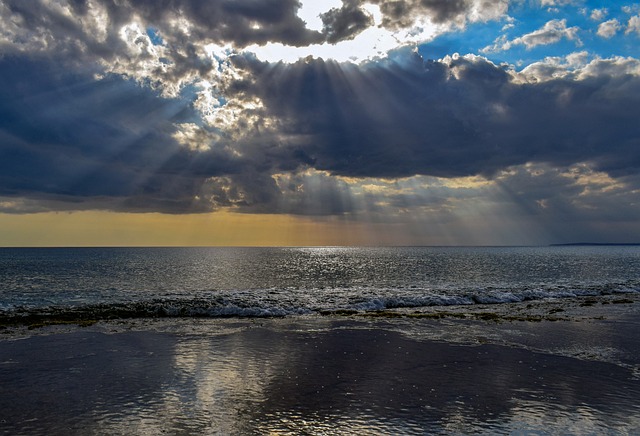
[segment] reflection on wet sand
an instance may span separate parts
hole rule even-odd
[[[627,368],[607,363],[582,360],[492,344],[472,346],[418,339],[371,325],[337,325],[315,330],[275,327],[267,321],[261,327],[248,323],[242,328],[209,334],[203,329],[186,332],[120,331],[109,335],[94,329],[0,341],[0,409],[3,415],[0,429],[7,434],[268,434],[342,434],[505,433],[521,431],[577,433],[628,432],[640,427],[640,383]]]

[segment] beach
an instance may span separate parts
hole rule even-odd
[[[278,318],[166,318],[101,321],[89,326],[55,325],[38,328],[17,327],[3,330],[0,339],[0,432],[8,434],[328,434],[634,434],[640,425],[640,325],[637,316],[637,295],[534,302],[528,310],[520,303],[520,319],[514,319],[515,305],[433,308],[419,311],[395,310],[366,315],[319,315]],[[533,320],[543,312],[555,318]]]
[[[640,1],[525,0],[0,0],[0,436],[314,435],[640,435]]]

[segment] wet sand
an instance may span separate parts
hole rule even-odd
[[[504,434],[532,432],[536,434],[631,434],[640,427],[640,329],[633,297],[629,302],[564,303],[563,320],[549,321],[479,319],[469,312],[467,317],[365,316],[317,316],[277,319],[240,320],[228,319],[157,319],[101,322],[89,327],[59,326],[4,332],[0,340],[0,433],[5,434],[269,434]],[[501,305],[504,315],[515,312]],[[474,308],[479,314],[492,308]],[[541,307],[529,308],[529,316]]]

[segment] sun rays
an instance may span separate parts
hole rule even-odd
[[[200,244],[280,245],[355,244],[434,244],[438,245],[544,243],[600,234],[600,239],[624,240],[638,219],[639,190],[637,107],[640,101],[640,66],[637,37],[638,8],[626,3],[604,10],[588,1],[579,7],[573,2],[424,2],[409,0],[214,2],[179,0],[157,4],[143,0],[125,2],[45,0],[27,6],[20,0],[6,0],[0,6],[0,215],[10,221],[23,216],[36,227],[46,215],[65,235],[72,231],[63,221],[76,224],[78,243],[89,235],[90,219],[98,242],[104,233],[119,243]],[[43,242],[58,240],[34,231]],[[145,219],[157,232],[140,225]],[[35,239],[23,229],[23,239]]]

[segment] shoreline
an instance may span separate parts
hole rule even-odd
[[[111,309],[107,306],[59,308],[55,307],[42,309],[34,312],[16,313],[6,312],[0,316],[0,337],[14,334],[25,329],[33,330],[56,325],[87,327],[101,322],[117,320],[158,319],[172,320],[185,318],[190,319],[266,319],[295,318],[299,316],[312,316],[367,319],[373,318],[458,319],[499,322],[575,321],[591,319],[602,319],[640,312],[640,292],[627,292],[602,295],[548,298],[536,299],[514,302],[438,305],[363,310],[351,309],[320,310],[302,315],[289,314],[281,315],[253,315],[249,309],[249,315],[219,315],[170,313],[164,310],[146,308],[142,302],[138,308],[135,302],[132,309],[116,303]]]

